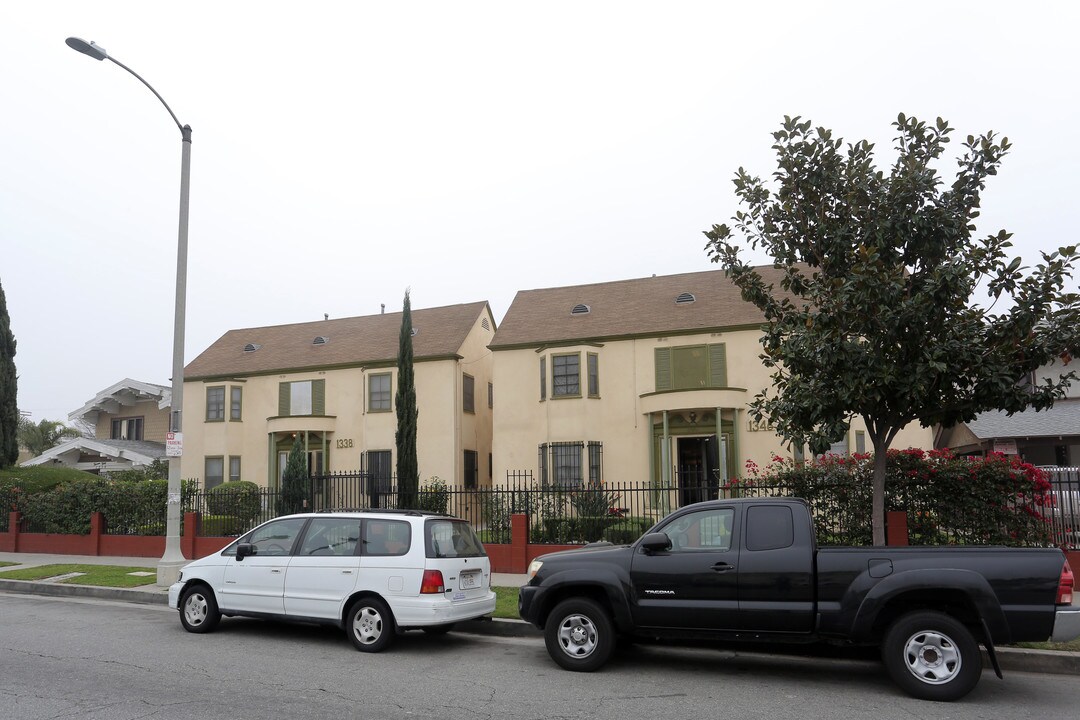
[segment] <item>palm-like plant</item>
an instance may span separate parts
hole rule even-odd
[[[17,430],[18,444],[36,457],[59,444],[66,438],[80,437],[81,433],[76,429],[66,426],[62,422],[43,419],[37,423],[25,418],[21,418]]]

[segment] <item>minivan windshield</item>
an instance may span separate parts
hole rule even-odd
[[[440,519],[428,519],[425,524],[425,534],[426,556],[432,558],[481,557],[487,556],[483,545],[469,524],[462,520]]]

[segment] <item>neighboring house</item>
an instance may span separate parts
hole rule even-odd
[[[1057,401],[1051,408],[1037,412],[1031,409],[1009,415],[1002,411],[983,412],[971,421],[939,430],[935,443],[938,448],[951,448],[956,454],[983,455],[993,451],[1018,456],[1034,465],[1073,467],[1080,465],[1080,382],[1072,382],[1064,399]],[[1069,367],[1057,361],[1033,373],[1027,382],[1040,385],[1045,378],[1058,379],[1068,370],[1080,370],[1075,361]]]
[[[500,479],[530,472],[537,480],[572,485],[593,482],[648,483],[677,488],[681,504],[715,493],[714,478],[728,479],[743,475],[747,460],[765,466],[774,454],[801,459],[804,452],[787,447],[770,428],[750,420],[746,408],[760,390],[771,385],[770,372],[760,363],[762,313],[741,298],[739,290],[719,270],[587,285],[518,292],[491,344],[500,396],[495,408],[495,476]],[[846,438],[833,447],[836,452],[871,451],[863,424],[856,417]],[[932,448],[932,431],[915,425],[902,430],[893,445]],[[779,273],[770,266],[758,270],[779,288]]]
[[[83,437],[67,440],[39,456],[23,462],[24,466],[48,464],[59,464],[94,473],[141,468],[165,458],[165,437],[168,430],[171,405],[171,389],[165,386],[128,379],[124,379],[99,393],[82,407],[68,414],[68,420],[80,420],[94,428],[94,438]]]
[[[201,479],[208,488],[227,480],[248,480],[273,489],[278,486],[296,436],[303,440],[311,473],[363,469],[388,482],[395,468],[397,364],[401,312],[228,331],[185,368],[182,477]],[[418,410],[417,453],[421,483],[434,475],[451,485],[467,487],[490,484],[492,360],[487,346],[497,326],[486,301],[412,311],[415,386]]]

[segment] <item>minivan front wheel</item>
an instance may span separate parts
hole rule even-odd
[[[346,629],[353,646],[363,652],[381,652],[392,642],[396,631],[393,617],[387,605],[376,597],[358,599],[350,608],[346,616]]]
[[[213,593],[206,585],[195,585],[188,588],[182,595],[179,605],[179,612],[182,625],[187,632],[198,633],[206,633],[212,631],[222,618]]]

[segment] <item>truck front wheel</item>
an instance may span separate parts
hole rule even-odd
[[[560,602],[552,611],[545,626],[545,643],[551,658],[564,669],[582,672],[591,672],[601,667],[611,656],[616,640],[613,624],[606,611],[596,602],[587,598],[572,598]]]
[[[921,699],[941,701],[952,701],[964,697],[974,688],[981,676],[982,658],[978,645],[970,631],[960,622],[943,612],[919,611],[902,616],[891,625],[881,647],[883,661],[892,679],[908,694]]]

